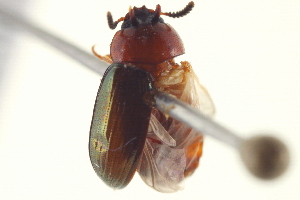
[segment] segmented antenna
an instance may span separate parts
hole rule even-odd
[[[182,17],[186,15],[192,10],[194,6],[194,2],[192,1],[188,3],[188,4],[183,10],[176,12],[160,13],[163,15],[165,15],[173,18],[177,18]]]
[[[109,28],[113,30],[114,29],[115,29],[119,22],[123,21],[124,19],[124,17],[119,18],[117,21],[113,21],[113,20],[112,16],[110,12],[108,12],[107,15],[108,24]]]

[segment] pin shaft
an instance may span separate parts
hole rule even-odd
[[[187,104],[164,92],[154,91],[145,95],[145,101],[150,105],[155,107],[164,113],[186,124],[205,135],[209,135],[222,142],[237,149],[239,152],[244,163],[252,174],[260,178],[269,180],[280,176],[287,168],[289,164],[289,153],[287,148],[281,141],[271,137],[260,136],[248,139],[242,139],[236,134],[204,115]],[[20,17],[0,7],[0,22],[10,27],[16,27],[21,30],[25,30],[35,36],[82,64],[84,66],[102,76],[108,65],[101,61],[91,54],[60,38],[34,25]]]
[[[190,106],[177,99],[166,93],[162,92],[156,92],[152,99],[151,105],[152,104],[164,113],[169,115],[178,120],[188,125],[202,133],[204,135],[208,135],[213,137],[229,145],[234,147],[238,147],[242,139],[235,134],[212,120],[201,113],[195,110]],[[86,67],[102,76],[108,65],[98,59],[96,57],[72,44],[56,36],[31,23],[23,18],[18,16],[12,12],[8,12],[7,9],[0,9],[0,15],[3,21],[7,26],[11,26],[20,28],[28,32],[54,47],[63,53],[77,61],[82,64]]]

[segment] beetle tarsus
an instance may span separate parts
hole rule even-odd
[[[107,63],[112,64],[113,63],[112,59],[110,55],[107,55],[103,56],[98,54],[95,50],[95,46],[96,45],[92,46],[92,50],[93,54],[101,60]]]

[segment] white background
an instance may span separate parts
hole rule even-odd
[[[9,48],[11,52],[8,62],[0,68],[6,68],[1,80],[0,113],[0,199],[154,199],[299,199],[300,163],[299,149],[300,115],[300,2],[296,0],[276,0],[228,1],[220,0],[208,1],[195,1],[195,8],[188,16],[178,19],[164,17],[165,21],[173,26],[181,36],[186,48],[186,55],[178,57],[178,61],[185,59],[191,62],[202,83],[207,87],[215,103],[217,111],[215,119],[245,137],[249,137],[259,132],[267,132],[283,140],[289,147],[291,154],[291,166],[284,176],[272,182],[264,182],[252,177],[243,166],[237,153],[232,149],[210,138],[206,138],[201,165],[195,174],[187,180],[185,190],[172,194],[159,193],[146,186],[137,174],[126,189],[118,191],[111,190],[97,177],[90,164],[88,153],[88,136],[94,101],[100,81],[100,77],[41,41],[24,32],[15,33],[15,41],[13,47],[0,44],[1,49]],[[109,45],[116,30],[110,30],[107,25],[106,12],[111,11],[115,19],[125,15],[130,5],[139,7],[145,4],[149,8],[154,8],[159,2],[164,12],[181,10],[188,2],[182,0],[140,1],[62,0],[31,0],[26,7],[24,15],[33,22],[89,51],[92,45],[97,44],[97,51],[101,54],[109,54]],[[7,28],[0,24],[1,28]]]

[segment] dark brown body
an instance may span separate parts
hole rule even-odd
[[[93,167],[100,178],[108,185],[113,188],[120,189],[126,186],[132,178],[138,166],[144,146],[150,119],[151,109],[142,100],[144,93],[152,89],[152,78],[148,73],[142,70],[124,65],[112,64],[106,72],[100,86],[95,105],[90,134],[90,145],[89,143],[90,156]]]

